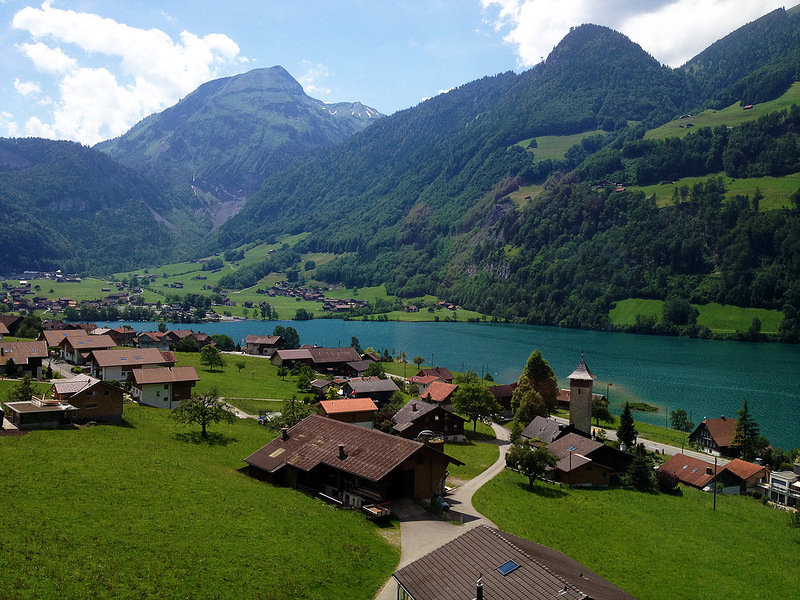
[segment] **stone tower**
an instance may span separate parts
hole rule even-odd
[[[582,356],[579,364],[569,377],[570,385],[570,424],[574,426],[577,430],[591,435],[591,415],[593,388],[593,380],[596,378],[588,368]]]

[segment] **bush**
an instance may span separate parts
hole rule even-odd
[[[78,366],[74,366],[69,370],[73,373],[77,374],[81,374],[82,372],[82,368]]]
[[[660,492],[669,494],[673,494],[677,493],[679,480],[677,476],[664,470],[658,469],[660,470],[655,471],[655,477],[657,486]]]
[[[760,500],[762,497],[762,493],[756,490],[753,490],[752,493],[752,497],[757,500]]]

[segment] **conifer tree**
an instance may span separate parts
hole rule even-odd
[[[741,457],[747,461],[751,461],[755,458],[757,449],[760,430],[759,425],[752,416],[749,411],[747,399],[745,399],[741,410],[737,411],[738,417],[735,434],[733,440],[733,445],[741,448]]]
[[[629,404],[626,402],[624,409],[620,417],[620,424],[617,433],[617,437],[620,442],[625,444],[628,449],[632,448],[638,433],[634,426],[634,422]]]

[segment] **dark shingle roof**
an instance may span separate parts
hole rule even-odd
[[[529,439],[538,439],[545,443],[549,443],[555,440],[562,431],[563,427],[559,422],[545,417],[537,416],[524,428],[522,436]]]
[[[319,347],[309,349],[310,354],[315,364],[356,362],[361,360],[359,353],[352,347],[324,348]]]
[[[246,336],[246,343],[251,344],[262,344],[273,345],[277,343],[281,340],[281,336],[259,335],[253,334]]]
[[[382,392],[393,392],[399,389],[392,379],[389,378],[385,379],[374,378],[362,379],[353,378],[347,384],[356,394]]]
[[[723,417],[716,419],[703,419],[698,428],[704,424],[717,445],[722,448],[726,448],[732,445],[736,430],[737,420]]]
[[[590,381],[595,379],[595,377],[586,364],[582,357],[579,364],[573,372],[569,375],[568,379],[573,380],[588,380]]]

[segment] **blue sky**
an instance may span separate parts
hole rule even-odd
[[[678,66],[732,30],[783,4],[778,0],[549,0],[410,0],[395,2],[352,0],[176,1],[155,2],[107,0],[0,0],[0,136],[37,136],[93,143],[122,134],[143,117],[172,105],[207,80],[280,64],[302,83],[308,95],[327,101],[360,101],[387,114],[415,105],[424,99],[486,75],[527,68],[543,59],[572,26],[591,21],[622,31],[663,63]]]

